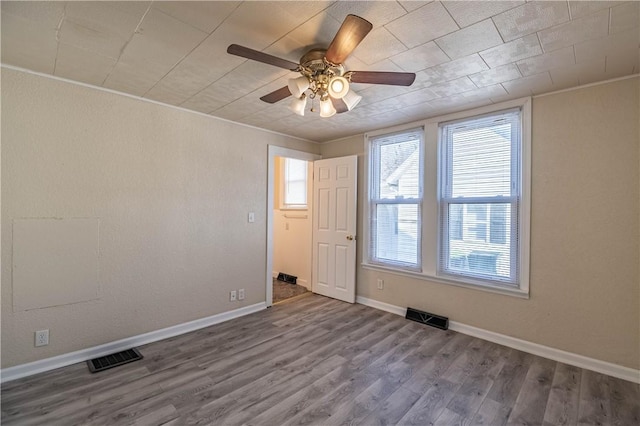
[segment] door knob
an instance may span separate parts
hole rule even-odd
[[[347,235],[346,238],[347,240],[351,241],[355,239],[355,236],[351,235]]]

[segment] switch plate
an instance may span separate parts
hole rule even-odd
[[[254,223],[255,221],[255,213],[253,212],[249,212],[248,215],[248,222],[250,223]]]
[[[239,289],[238,292],[238,300],[244,300],[245,298],[245,289]]]
[[[232,290],[230,293],[230,301],[236,301],[237,299],[237,295],[236,290]]]
[[[383,290],[384,286],[384,280],[382,279],[377,279],[377,286],[378,290]]]

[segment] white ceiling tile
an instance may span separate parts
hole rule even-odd
[[[604,9],[603,11],[583,17],[539,32],[539,38],[544,51],[548,52],[591,39],[607,36],[608,31],[609,11]]]
[[[489,1],[457,2],[350,2],[273,1],[223,2],[144,2],[1,2],[2,62],[97,85],[104,79],[105,87],[280,132],[321,141],[514,98],[640,72],[640,34],[638,12],[639,2],[530,2],[526,3]],[[298,74],[226,53],[228,45],[235,43],[296,62],[309,47],[327,48],[347,13],[358,14],[373,22],[376,28],[344,63],[347,70],[398,71],[417,72],[416,81],[411,87],[359,84],[351,85],[364,98],[355,110],[323,120],[314,112],[299,118],[288,110],[289,98],[269,105],[258,98],[285,85],[288,79]],[[501,44],[489,23],[493,22],[507,43]],[[608,33],[603,33],[603,16],[610,13]],[[545,37],[547,53],[543,52],[537,36]],[[56,31],[62,41],[72,40],[74,44],[58,43]],[[122,50],[121,58],[109,72]],[[498,45],[487,48],[489,41]]]
[[[461,93],[460,96],[462,96],[470,102],[484,100],[489,99],[492,101],[496,102],[508,99],[508,93],[501,84],[495,84],[485,87],[479,88]]]
[[[208,88],[193,96],[181,104],[182,107],[205,113],[209,113],[218,109],[229,102],[221,99],[214,90]]]
[[[490,67],[495,67],[513,62],[533,56],[541,54],[542,50],[538,38],[536,34],[532,34],[509,42],[502,45],[491,48],[481,52],[479,54]]]
[[[569,82],[574,82],[570,80],[577,78],[577,82],[573,83],[578,85],[585,84],[595,81],[599,78],[604,77],[605,73],[605,60],[603,58],[598,60],[576,64],[565,67],[555,69],[550,71],[554,87],[563,85]]]
[[[418,0],[411,0],[403,1],[401,0],[397,2],[408,12],[410,12],[419,8],[427,4],[432,2],[434,0],[428,0],[424,1]]]
[[[635,29],[640,34],[639,25],[640,27],[640,2],[635,1],[611,8],[611,24],[610,33],[613,34],[625,31],[631,29]]]
[[[60,43],[58,49],[55,70],[54,74],[61,77],[94,85],[101,86],[117,62],[115,59],[99,55],[91,51]]]
[[[148,91],[144,95],[144,97],[150,99],[167,104],[179,106],[188,99],[183,93],[171,86],[165,85],[155,85]]]
[[[270,105],[258,99],[250,99],[242,98],[228,104],[223,107],[216,110],[212,115],[232,120],[237,120],[252,114],[268,108]]]
[[[294,1],[288,2],[252,1],[243,3],[212,33],[218,38],[225,40],[228,44],[233,43],[244,45],[253,49],[262,50],[326,8],[329,3],[321,1]]]
[[[409,72],[413,72],[421,70],[449,61],[450,59],[440,48],[436,43],[432,41],[391,57],[391,61],[398,65],[403,70]]]
[[[400,111],[407,117],[408,121],[415,121],[425,119],[432,116],[436,115],[436,108],[432,106],[429,102],[426,102],[409,107],[404,108]]]
[[[480,21],[523,4],[526,2],[522,1],[446,1],[442,2],[446,8],[460,27],[464,27]]]
[[[497,15],[492,18],[505,41],[510,41],[552,26],[569,21],[569,15],[567,1],[532,1],[503,13]]]
[[[477,54],[473,54],[466,57],[454,60],[431,68],[425,71],[419,72],[422,87],[427,87],[436,84],[477,73],[489,69],[485,63]]]
[[[158,80],[157,73],[131,65],[124,63],[118,62],[103,84],[104,87],[138,96],[143,96]]]
[[[65,11],[65,17],[60,30],[59,37],[61,42],[93,51],[98,54],[117,59],[122,49],[132,37],[137,27],[148,8],[149,3],[125,2],[98,2],[94,4],[90,2],[68,2]]]
[[[371,31],[368,35],[354,51],[352,55],[368,64],[373,64],[394,55],[407,50],[405,46],[400,42],[388,31],[383,27],[381,27]]]
[[[357,93],[362,96],[361,104],[364,105],[371,103],[377,102],[381,100],[396,96],[398,96],[418,90],[418,86],[414,85],[407,87],[387,85],[365,85],[368,87],[364,90],[358,90]]]
[[[604,9],[610,8],[619,4],[624,3],[623,1],[589,1],[579,0],[575,1],[569,0],[569,7],[572,19],[574,19],[585,16]]]
[[[406,10],[401,5],[394,1],[352,1],[337,1],[327,9],[327,13],[337,20],[342,23],[348,14],[353,14],[361,17],[372,23],[376,28],[386,24],[406,14]]]
[[[386,25],[386,28],[406,46],[412,48],[452,32],[458,30],[458,26],[440,2],[432,2]]]
[[[625,56],[611,55],[606,57],[606,67],[605,72],[609,78],[615,78],[633,74],[633,72],[640,64],[640,51],[637,50],[637,54],[634,56],[623,55]]]
[[[488,19],[441,37],[435,40],[436,44],[452,59],[456,59],[474,53],[502,44],[502,39],[495,27],[492,20]]]
[[[159,76],[158,80],[168,72],[207,37],[206,33],[195,28],[157,10],[150,9],[136,33],[126,47],[120,57],[120,61],[144,69],[148,72]]]
[[[210,33],[214,30],[237,8],[240,3],[239,1],[161,1],[153,3],[153,7],[179,20],[205,32]]]
[[[424,89],[417,90],[394,97],[398,101],[399,101],[403,108],[405,107],[423,103],[430,100],[438,98],[440,95],[436,94],[431,88],[422,88]]]
[[[603,57],[607,55],[628,56],[632,57],[636,55],[637,50],[640,43],[640,32],[633,29],[619,33],[577,44],[574,47],[577,62],[585,62],[597,57]]]
[[[45,22],[28,20],[21,16],[2,11],[1,17],[1,46],[2,62],[32,70],[52,74],[54,70],[57,48],[56,31]]]
[[[43,26],[43,28],[56,29],[64,15],[65,2],[21,1],[0,1],[0,9],[2,14],[10,14],[24,19],[30,21],[36,22]]]
[[[575,58],[572,45],[567,47],[520,61],[517,64],[523,76],[526,76],[540,73],[552,69],[571,65],[575,63]]]
[[[467,99],[462,96],[456,96],[454,97],[449,97],[436,99],[429,102],[431,106],[437,108],[438,112],[442,111],[443,115],[452,112],[469,108],[468,103],[469,103],[468,99]],[[491,100],[486,100],[489,102]]]
[[[188,56],[179,63],[166,75],[159,82],[149,93],[149,97],[158,96],[171,96],[172,104],[180,98],[184,101],[247,61],[235,55],[231,55],[226,52],[227,45],[218,43],[214,37],[210,36],[202,43]]]
[[[439,97],[449,97],[461,93],[477,89],[477,87],[467,76],[459,78],[435,85],[429,87],[430,90]]]
[[[502,83],[503,86],[510,95],[519,96],[527,96],[538,93],[541,93],[545,90],[551,89],[553,85],[548,71],[543,73],[537,74]]]
[[[310,48],[327,48],[340,28],[341,22],[324,12],[322,12],[311,18],[311,19],[287,34],[275,43],[265,49],[267,53],[297,62]]]
[[[519,78],[522,76],[518,68],[515,64],[510,63],[505,65],[494,68],[471,75],[468,77],[479,87],[489,86],[512,80]]]

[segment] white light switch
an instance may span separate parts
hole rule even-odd
[[[250,223],[254,223],[255,221],[255,213],[253,212],[249,212],[248,215],[248,222]]]

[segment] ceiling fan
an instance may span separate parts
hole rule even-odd
[[[320,117],[327,117],[353,109],[362,98],[349,87],[349,83],[361,83],[406,86],[412,85],[416,77],[415,73],[363,71],[346,71],[343,65],[344,61],[372,29],[372,24],[359,16],[349,14],[345,19],[331,43],[327,49],[311,49],[302,56],[299,64],[239,45],[232,44],[227,48],[227,53],[301,73],[301,77],[290,79],[287,85],[260,98],[264,102],[275,103],[292,95],[295,96],[289,107],[294,113],[303,116],[308,98],[320,100]]]

